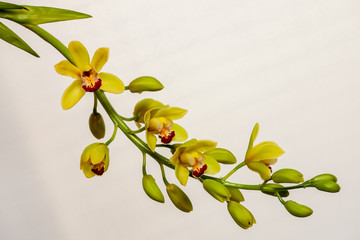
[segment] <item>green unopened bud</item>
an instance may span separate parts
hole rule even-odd
[[[330,181],[322,181],[315,183],[315,187],[319,190],[333,193],[338,192],[340,191],[340,187],[336,182]]]
[[[208,151],[207,150],[204,154],[209,156],[217,160],[217,162],[224,164],[233,164],[237,162],[236,158],[229,150],[221,148],[215,148],[215,149]]]
[[[148,76],[144,76],[142,77],[136,78],[136,79],[132,81],[129,85],[129,90],[134,93],[141,93],[144,91],[158,91],[163,89],[164,87],[158,80],[152,77]]]
[[[175,206],[180,210],[185,212],[189,212],[193,210],[193,207],[191,202],[187,195],[177,186],[174,184],[169,184],[166,189],[169,197]]]
[[[241,202],[245,200],[244,199],[243,195],[238,188],[232,187],[227,187],[227,188],[229,191],[231,195],[230,200],[237,202]]]
[[[98,139],[100,139],[104,137],[105,135],[105,124],[103,119],[100,113],[92,113],[89,118],[89,126],[90,130],[94,137],[95,137]]]
[[[207,179],[203,181],[203,186],[206,191],[212,196],[216,199],[221,202],[228,201],[230,200],[230,197],[231,195],[229,191],[224,185],[217,181],[209,179]]]
[[[303,174],[302,175],[299,171],[292,169],[281,169],[272,174],[272,180],[277,183],[299,183],[304,181]]]
[[[289,200],[290,201],[286,201],[284,205],[288,212],[294,216],[299,217],[306,217],[310,216],[313,212],[314,211],[310,208],[304,205],[297,203],[293,201]]]
[[[145,192],[150,198],[158,202],[163,203],[165,202],[164,196],[156,183],[154,178],[150,175],[144,175],[142,181],[142,185]]]
[[[332,175],[333,174],[329,174],[325,173],[327,174],[321,174],[316,176],[311,179],[311,182],[314,183],[324,181],[328,181],[337,182],[337,180],[336,176]]]
[[[227,207],[230,214],[235,222],[241,227],[245,229],[247,229],[253,225],[255,223],[256,223],[255,219],[251,212],[239,203],[234,201],[229,201]]]
[[[276,196],[276,192],[280,192],[279,193],[281,197],[285,197],[289,196],[289,192],[286,190],[282,190],[278,188],[283,188],[283,186],[279,184],[273,184],[269,183],[271,184],[265,184],[261,189],[262,192],[269,195]]]

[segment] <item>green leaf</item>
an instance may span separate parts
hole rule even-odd
[[[10,29],[2,23],[0,21],[0,38],[9,43],[31,54],[34,56],[39,57],[39,55],[24,41],[15,33]]]
[[[0,9],[22,9],[25,7],[18,5],[4,2],[0,2]]]
[[[0,17],[8,19],[16,22],[20,24],[28,24],[37,25],[47,23],[85,18],[90,18],[91,16],[86,14],[74,11],[63,9],[49,7],[35,6],[30,6],[24,5],[22,9],[0,9]]]

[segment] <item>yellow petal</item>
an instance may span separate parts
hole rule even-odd
[[[189,175],[189,170],[185,167],[179,162],[175,165],[175,174],[180,183],[184,186],[186,186]]]
[[[107,170],[109,166],[109,150],[106,155],[106,157],[104,161],[105,167],[104,166],[104,171],[108,171]]]
[[[88,164],[87,164],[85,165],[84,166],[83,171],[84,175],[88,178],[94,177],[96,175],[91,171],[92,167],[92,166]]]
[[[217,144],[216,142],[208,140],[198,140],[196,144],[195,145],[188,148],[187,150],[190,151],[195,150],[201,152],[203,152],[211,150],[215,148]]]
[[[165,106],[160,102],[152,99],[144,99],[140,101],[135,105],[135,106],[133,114],[134,116],[138,115],[139,117],[138,123],[139,122],[141,123],[144,122],[143,118],[146,112],[151,109],[154,108],[161,107]]]
[[[246,158],[245,156],[246,159],[248,155],[248,153],[249,155],[251,148],[252,150],[253,144],[258,134],[259,129],[259,125],[260,124],[256,123],[251,134],[248,147],[246,154]]]
[[[153,117],[165,117],[170,119],[173,120],[179,119],[183,117],[187,112],[187,110],[176,107],[169,107],[167,108],[161,109],[156,112]]]
[[[155,135],[150,133],[147,130],[146,132],[146,140],[148,145],[150,149],[154,152],[155,150],[157,139]]]
[[[84,150],[81,156],[81,160],[80,163],[81,161],[80,169],[82,169],[84,163],[87,163],[89,161],[91,154],[91,150],[99,144],[100,143],[95,143],[88,145]]]
[[[98,74],[98,77],[102,80],[102,84],[100,88],[101,90],[112,93],[117,94],[122,93],[125,89],[123,82],[117,77],[115,75],[108,73],[107,73],[102,72]]]
[[[271,159],[275,159],[282,155],[284,152],[276,143],[272,142],[263,142],[253,147],[249,154],[247,155],[246,160],[248,162],[253,162],[266,160]]]
[[[93,165],[97,164],[105,160],[106,158],[107,153],[107,149],[108,149],[106,145],[101,143],[102,144],[98,144],[91,152],[91,154],[90,158]]]
[[[90,58],[88,52],[84,46],[78,41],[71,41],[68,48],[71,56],[76,66],[81,70],[85,69],[85,65],[86,66],[90,64]]]
[[[99,48],[95,53],[91,61],[91,65],[94,67],[97,72],[100,72],[105,63],[108,61],[109,53],[109,48]]]
[[[61,103],[64,110],[67,110],[71,108],[84,96],[85,92],[85,90],[81,87],[82,85],[82,81],[80,80],[75,80],[65,91],[62,97]]]
[[[54,66],[57,73],[63,75],[71,77],[75,79],[81,79],[81,74],[79,69],[68,61],[67,60],[63,60]]]
[[[181,142],[186,140],[188,136],[188,135],[185,129],[179,125],[175,123],[174,122],[171,128],[171,130],[175,132],[175,137],[174,135],[173,141],[176,141]]]
[[[264,163],[260,162],[249,162],[251,163],[247,163],[248,168],[260,174],[260,176],[264,181],[270,179],[271,177],[271,171]]]
[[[215,174],[219,172],[220,170],[220,164],[213,158],[209,156],[206,156],[205,154],[205,160],[202,162],[207,165],[207,169],[205,171],[206,174]]]

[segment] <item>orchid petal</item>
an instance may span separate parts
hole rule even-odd
[[[179,119],[183,117],[187,112],[187,110],[181,108],[175,107],[167,107],[169,108],[164,108],[159,110],[155,113],[153,117],[165,117],[170,119],[173,120]]]
[[[184,186],[186,186],[189,175],[189,170],[179,162],[175,165],[175,174],[180,183]]]
[[[207,140],[198,140],[196,144],[195,145],[188,148],[188,151],[197,150],[195,151],[203,152],[211,150],[215,148],[217,144],[218,143],[213,141]]]
[[[246,160],[248,162],[256,162],[265,160],[270,159],[275,159],[282,155],[284,152],[276,143],[272,142],[263,142],[253,147],[249,154],[247,155]]]
[[[109,48],[99,48],[94,54],[94,55],[91,61],[91,65],[94,67],[97,72],[100,72],[105,63],[108,61],[109,55]]]
[[[68,61],[67,60],[63,60],[54,66],[55,69],[58,74],[71,77],[75,79],[81,79],[81,73],[79,69]]]
[[[85,164],[83,170],[84,174],[87,178],[91,178],[95,176],[95,175],[96,174],[91,171],[92,170],[92,166],[88,164]]]
[[[173,139],[172,140],[174,141],[181,142],[186,140],[188,136],[188,135],[185,129],[179,125],[175,123],[174,122],[171,128],[171,130],[175,132],[175,135]]]
[[[207,169],[205,171],[206,174],[212,174],[210,175],[218,173],[220,170],[220,164],[213,158],[209,156],[206,156],[205,154],[205,159],[202,163],[207,165]]]
[[[84,96],[85,92],[85,91],[82,87],[82,81],[80,80],[75,80],[65,91],[62,97],[61,103],[64,110],[67,110],[71,108]]]
[[[90,159],[93,165],[97,164],[105,160],[107,153],[108,149],[106,145],[104,144],[98,144],[91,152],[91,154]]]
[[[260,162],[249,162],[251,163],[247,163],[248,168],[260,174],[260,177],[265,181],[271,178],[271,171],[264,163]]]
[[[83,44],[78,41],[73,41],[69,44],[68,48],[71,56],[75,64],[80,70],[84,70],[85,68],[85,66],[89,65],[90,61],[90,58],[88,52],[84,46],[83,45]]]
[[[81,170],[83,166],[82,166],[83,164],[88,162],[90,158],[91,154],[91,150],[99,144],[100,143],[95,143],[88,145],[84,150],[81,156],[80,167]]]
[[[258,134],[259,130],[259,125],[260,124],[256,123],[251,134],[248,147],[246,154],[246,158],[245,156],[246,159],[251,150],[253,146],[253,144]]]
[[[102,72],[98,74],[98,77],[102,80],[102,84],[100,88],[101,90],[112,93],[117,94],[122,93],[125,89],[123,82],[116,76],[112,74],[103,72]]]
[[[147,130],[146,133],[146,140],[148,145],[151,150],[152,151],[154,152],[155,150],[157,139],[155,135],[150,133]]]
[[[109,166],[109,152],[107,149],[107,153],[104,160],[104,164],[105,164],[104,168],[104,172],[107,171],[107,170]]]

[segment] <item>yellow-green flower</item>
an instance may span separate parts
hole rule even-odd
[[[250,139],[248,148],[246,153],[245,160],[248,168],[260,174],[260,175],[263,180],[267,180],[271,178],[271,173],[272,171],[271,166],[277,162],[277,158],[283,154],[284,152],[276,143],[269,141],[264,142],[260,143],[255,146],[253,144],[257,136],[259,129],[259,125],[257,122],[252,132]]]
[[[86,147],[83,152],[81,156],[80,168],[84,173],[87,178],[90,178],[95,176],[96,175],[100,176],[105,172],[107,171],[109,164],[109,150],[107,146],[103,143],[93,143]]]
[[[179,125],[172,121],[181,118],[186,114],[187,110],[181,109],[182,108],[164,106],[164,107],[153,108],[147,111],[144,116],[144,120],[146,131],[146,140],[151,150],[155,151],[157,141],[156,134],[160,138],[162,143],[167,144],[173,141],[182,141],[186,140],[188,136],[186,130]]]
[[[218,162],[213,158],[205,154],[206,152],[215,148],[218,143],[208,140],[199,140],[193,139],[184,143],[177,147],[175,153],[170,159],[170,160],[175,167],[175,174],[180,183],[185,186],[187,182],[189,175],[189,168],[191,168],[192,175],[195,177],[199,177],[205,173],[208,174],[217,174],[220,170],[220,166]]]
[[[109,73],[100,72],[102,68],[107,61],[109,56],[109,48],[99,48],[95,53],[90,63],[90,59],[89,54],[85,47],[78,41],[71,41],[68,48],[75,65],[66,60],[60,62],[54,66],[57,73],[74,78],[75,80],[64,92],[61,103],[63,109],[67,110],[71,108],[84,96],[85,92],[93,92],[99,89],[112,93],[122,93],[124,90],[124,83],[117,77]]]

